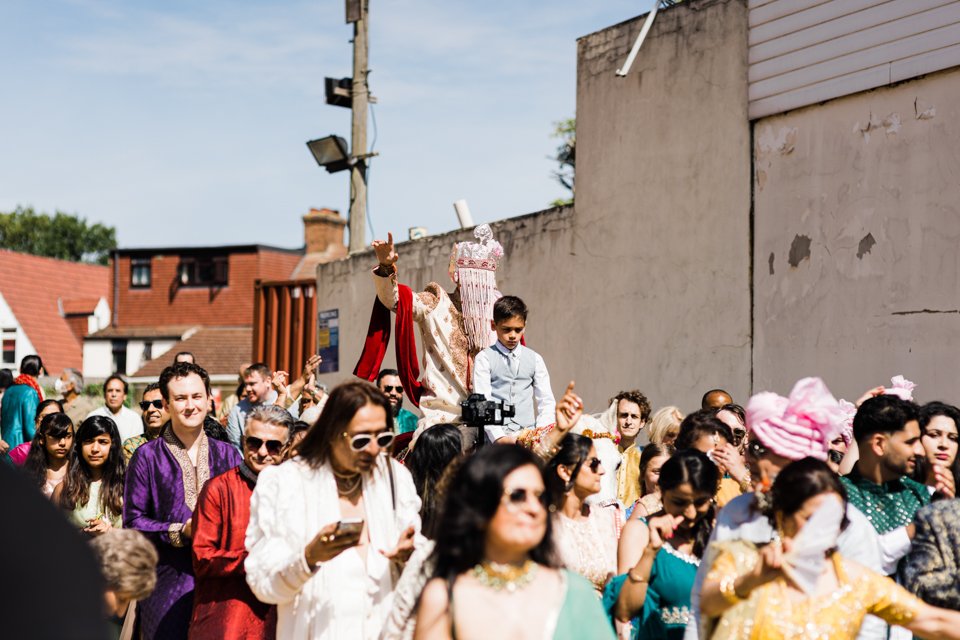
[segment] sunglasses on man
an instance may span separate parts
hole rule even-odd
[[[384,393],[389,393],[395,391],[402,394],[403,392],[403,387],[399,385],[396,386],[386,385],[382,388]]]
[[[384,449],[388,447],[393,443],[396,434],[391,431],[386,431],[375,434],[358,434],[351,437],[345,432],[341,435],[346,438],[349,438],[352,450],[358,452],[368,447],[371,442],[375,440],[379,448]]]
[[[263,440],[263,439],[251,436],[247,436],[245,439],[245,444],[247,448],[253,451],[259,451],[266,444],[267,453],[272,456],[278,456],[282,451],[284,444],[283,442],[276,440]]]
[[[139,405],[142,411],[145,412],[149,410],[152,407],[159,410],[162,409],[162,400],[158,399],[157,400],[147,401],[140,401]]]

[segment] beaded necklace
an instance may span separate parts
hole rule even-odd
[[[473,576],[484,586],[495,591],[506,591],[510,593],[514,593],[530,584],[535,576],[537,567],[536,563],[528,559],[520,566],[487,562],[478,563],[472,570]]]

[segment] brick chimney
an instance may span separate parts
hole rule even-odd
[[[319,210],[311,208],[308,214],[303,217],[306,253],[321,253],[330,250],[339,254],[342,247],[342,255],[346,255],[346,246],[344,242],[345,228],[348,222],[340,216],[338,211],[325,208]]]

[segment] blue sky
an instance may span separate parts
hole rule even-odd
[[[349,110],[325,105],[322,78],[350,76],[352,28],[344,24],[344,0],[287,1],[223,0],[6,0],[0,4],[0,146],[0,212],[21,204],[52,213],[56,208],[117,227],[121,247],[262,243],[293,247],[302,245],[301,216],[311,207],[331,207],[347,214],[348,173],[328,174],[313,162],[304,141],[334,133],[349,139]],[[370,87],[376,98],[376,152],[369,175],[371,221],[378,238],[390,231],[404,239],[409,226],[424,226],[434,234],[457,227],[452,201],[465,197],[478,224],[543,209],[565,192],[552,178],[553,122],[575,114],[576,38],[646,12],[651,0],[371,0]]]

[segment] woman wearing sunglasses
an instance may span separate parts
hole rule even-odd
[[[415,634],[417,640],[509,638],[513,640],[580,639],[613,640],[613,631],[602,610],[590,583],[581,576],[556,568],[543,476],[534,455],[518,445],[487,446],[466,460],[451,482],[440,523],[434,556],[436,563],[434,578],[422,590]]]
[[[683,637],[687,623],[692,617],[690,597],[698,567],[712,530],[716,507],[713,500],[720,478],[719,470],[703,452],[691,449],[681,451],[668,460],[661,469],[659,480],[663,509],[649,518],[634,518],[624,528],[619,550],[619,570],[623,573],[610,581],[604,592],[604,606],[617,622],[632,624],[631,639],[678,640]]]
[[[617,539],[619,527],[617,510],[591,507],[589,499],[600,492],[602,476],[606,473],[591,439],[583,435],[568,434],[561,443],[560,450],[549,463],[544,473],[552,512],[552,521],[556,534],[556,549],[563,566],[589,579],[599,594],[607,582],[616,572]]]
[[[245,541],[248,554],[245,566],[248,585],[260,601],[278,605],[277,639],[321,638],[333,640],[377,637],[389,611],[396,577],[412,551],[420,523],[420,502],[409,472],[387,454],[394,437],[392,413],[386,397],[367,382],[350,382],[334,388],[318,421],[298,446],[299,456],[280,465],[268,467],[260,473],[250,504],[251,513]]]

